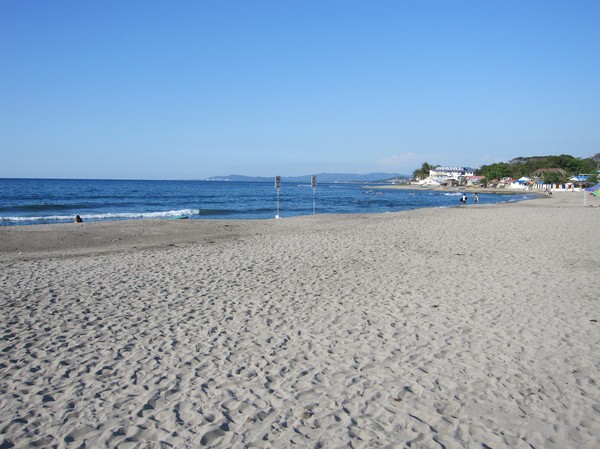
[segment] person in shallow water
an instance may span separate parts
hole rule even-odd
[[[81,219],[80,215],[76,215],[75,220],[74,219],[75,223],[79,223],[83,222],[82,217]]]

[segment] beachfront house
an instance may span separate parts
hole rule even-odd
[[[466,185],[469,187],[477,187],[481,186],[482,182],[486,179],[485,176],[466,176]]]
[[[581,174],[581,175],[574,176],[568,179],[567,188],[567,189],[580,190],[584,188],[588,185],[589,181],[590,175],[585,174]]]
[[[429,179],[441,185],[450,185],[448,186],[462,185],[466,184],[466,178],[470,176],[474,176],[474,169],[466,167],[444,167],[440,166],[432,169],[429,172]]]
[[[526,177],[522,177],[520,178],[512,181],[510,185],[511,190],[512,189],[523,190],[529,190],[531,187],[532,182],[531,178]]]
[[[429,176],[433,178],[443,176],[450,178],[458,179],[459,177],[474,176],[474,169],[465,167],[444,167],[440,166],[430,170]]]
[[[589,179],[589,175],[580,175],[569,178],[565,170],[558,168],[541,168],[532,173],[535,179],[535,188],[541,190],[559,190],[557,191],[565,190],[580,189],[584,187]]]
[[[441,183],[429,177],[426,178],[421,180],[416,183],[422,187],[428,187],[433,188],[441,186]]]
[[[557,191],[566,190],[581,190],[585,188],[589,183],[590,175],[577,175],[569,178],[565,181],[551,181],[547,182],[542,179],[538,180],[535,185],[535,189],[546,190],[559,190]]]

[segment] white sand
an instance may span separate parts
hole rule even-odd
[[[321,216],[265,221],[141,221],[0,228],[0,448],[155,448],[244,447],[553,448],[600,448],[600,209],[597,198],[588,199],[595,207],[584,208],[581,194],[563,193],[549,199],[494,206],[482,205],[367,216]]]

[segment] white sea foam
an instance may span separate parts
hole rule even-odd
[[[149,212],[133,212],[115,213],[93,214],[80,214],[81,218],[88,221],[99,221],[125,219],[156,219],[174,217],[185,215],[197,215],[198,209],[182,209],[180,210]],[[0,217],[0,221],[15,222],[55,222],[70,221],[74,219],[74,215],[54,215],[50,216],[36,216],[14,217]]]

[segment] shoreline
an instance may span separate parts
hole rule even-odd
[[[372,185],[367,188],[378,189],[404,190],[429,191],[471,193],[478,193],[506,195],[532,194],[542,196],[546,196],[545,192],[537,190],[521,190],[489,188],[458,187],[425,187],[410,185]]]
[[[365,220],[388,219],[384,217],[418,214],[424,211],[431,211],[473,207],[482,208],[494,208],[508,203],[482,204],[453,205],[445,207],[426,207],[394,212],[363,214],[323,214],[286,217],[282,219],[254,219],[250,220],[230,219],[175,220],[159,219],[140,219],[70,223],[41,224],[0,227],[0,260],[54,257],[83,256],[99,253],[113,253],[121,250],[134,251],[140,249],[164,248],[175,245],[199,244],[223,239],[243,237],[251,234],[276,233],[295,225],[300,232],[315,226],[321,227],[336,222],[344,221],[361,223]],[[528,203],[537,199],[527,199]]]
[[[270,223],[275,219],[206,219],[176,220],[162,218],[160,219],[142,219],[108,220],[60,223],[29,224],[6,226],[0,226],[0,261],[7,258],[5,253],[39,253],[36,257],[41,257],[45,252],[58,250],[65,244],[74,244],[78,249],[73,251],[85,254],[85,249],[104,245],[119,247],[118,243],[124,239],[131,241],[134,249],[136,241],[140,246],[165,246],[158,242],[146,245],[147,240],[143,237],[149,228],[155,234],[163,232],[166,241],[170,244],[178,240],[174,238],[177,229],[191,230],[197,227],[208,232],[220,234],[222,230],[232,228],[243,228],[244,222],[251,226]],[[321,213],[314,216],[309,214],[296,216],[285,217],[281,220],[314,220],[319,217],[345,217],[349,219],[356,217],[385,216],[391,214],[400,214],[429,209],[441,209],[466,206],[453,204],[443,207],[421,207],[400,211],[363,214],[351,213],[336,214],[330,213]],[[415,189],[402,186],[365,186],[365,188],[450,191],[452,189]],[[479,204],[478,207],[488,207],[506,203]],[[467,193],[491,193],[486,191],[470,189]],[[46,237],[52,235],[52,231],[56,231],[60,236],[56,239]],[[32,241],[19,250],[26,240]],[[516,194],[513,192],[498,192],[502,194]],[[192,238],[183,241],[194,242]],[[548,195],[538,195],[542,198]],[[532,198],[523,201],[533,201]],[[205,223],[200,226],[198,222]]]
[[[0,444],[9,447],[272,447],[392,447],[597,448],[600,444],[600,311],[597,282],[600,273],[600,209],[596,197],[590,207],[583,207],[580,195],[559,195],[520,202],[456,206],[367,215],[320,215],[267,220],[162,220],[0,227],[0,336]]]

